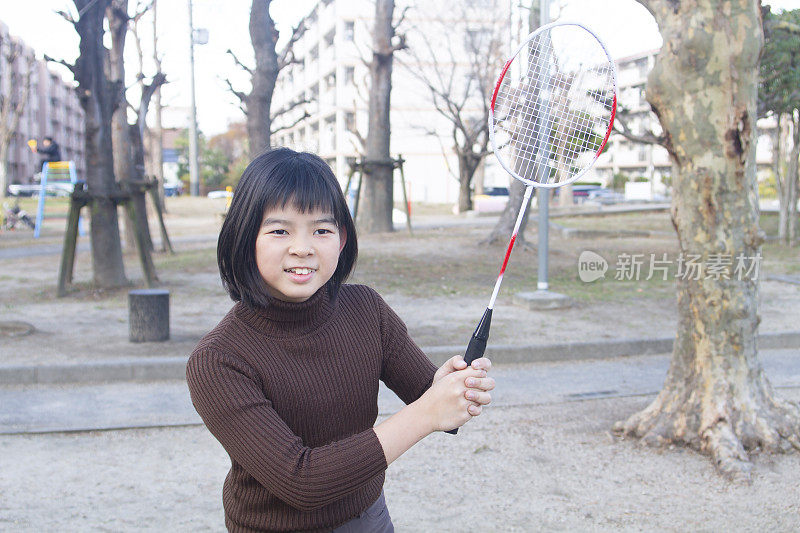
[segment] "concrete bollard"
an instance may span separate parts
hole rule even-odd
[[[129,311],[129,342],[142,342],[165,341],[169,339],[169,291],[160,289],[139,289],[129,291],[128,295]]]

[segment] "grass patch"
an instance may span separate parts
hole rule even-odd
[[[217,267],[216,248],[203,248],[179,252],[175,254],[154,254],[153,259],[157,272],[162,271],[166,271],[194,273],[212,271],[216,271]]]

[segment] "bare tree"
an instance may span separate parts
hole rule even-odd
[[[103,288],[117,287],[127,284],[123,264],[116,204],[117,188],[114,177],[114,166],[112,146],[112,116],[119,102],[118,95],[120,82],[107,77],[106,70],[109,60],[109,51],[103,44],[105,13],[112,0],[73,0],[78,12],[77,20],[64,11],[59,13],[67,20],[73,24],[80,38],[79,55],[74,66],[62,60],[53,60],[67,67],[73,74],[78,83],[77,92],[85,118],[86,181],[91,198],[91,242],[94,285]]]
[[[304,99],[289,104],[276,112],[272,112],[272,98],[280,71],[293,63],[299,62],[294,53],[294,45],[304,34],[306,27],[303,20],[293,30],[288,42],[279,53],[276,49],[279,33],[269,12],[271,0],[253,0],[251,5],[249,29],[255,56],[255,68],[247,67],[231,50],[227,51],[233,58],[237,65],[250,74],[252,87],[249,93],[236,90],[230,81],[226,81],[231,92],[239,99],[241,110],[246,114],[250,156],[253,157],[271,147],[272,121],[282,114],[287,113],[308,101]],[[309,115],[304,113],[295,124]],[[279,129],[293,127],[289,125]]]
[[[3,43],[3,36],[0,34],[0,52],[4,58],[8,73],[12,73],[7,82],[0,86],[0,196],[5,197],[7,193],[8,181],[8,161],[11,142],[18,129],[19,123],[30,95],[32,73],[34,66],[33,57],[24,57],[21,43],[11,40]],[[22,79],[17,78],[21,73]]]
[[[523,201],[526,185],[520,181],[512,178],[509,184],[509,199],[500,217],[485,242],[489,244],[500,242],[506,242],[512,232]],[[539,27],[540,15],[540,0],[531,0],[528,16],[528,30],[530,34]],[[526,211],[520,226],[515,245],[525,247],[529,246],[525,238],[525,230],[527,226],[529,210]],[[549,190],[547,196],[549,197]]]
[[[489,103],[498,71],[498,65],[502,65],[502,45],[508,21],[504,17],[499,0],[486,4],[463,2],[443,2],[438,5],[438,11],[431,13],[432,5],[428,3],[417,8],[426,15],[425,31],[416,31],[408,36],[415,38],[415,45],[408,50],[413,60],[402,63],[411,74],[428,89],[434,108],[449,123],[453,149],[457,155],[459,190],[458,209],[460,213],[472,209],[472,192],[473,178],[482,161],[490,152],[488,130]],[[435,130],[429,130],[432,135],[439,135]]]
[[[679,442],[710,455],[718,470],[734,479],[749,479],[749,451],[782,452],[800,447],[800,408],[777,397],[765,376],[757,355],[758,299],[757,269],[764,234],[759,230],[754,139],[759,58],[763,42],[759,0],[639,0],[656,18],[665,43],[648,78],[647,98],[662,125],[670,157],[674,163],[672,217],[683,259],[694,259],[695,268],[685,261],[677,279],[679,323],[670,367],[662,391],[646,409],[615,425],[615,431],[641,438],[643,443],[657,447]]]
[[[115,174],[119,182],[124,183],[134,208],[135,220],[131,220],[131,210],[126,210],[126,231],[128,247],[133,250],[136,242],[134,231],[140,236],[144,261],[151,263],[150,251],[153,247],[147,219],[147,209],[143,189],[145,181],[144,152],[143,144],[146,114],[152,94],[158,86],[164,83],[166,79],[163,73],[158,73],[151,84],[145,84],[141,67],[137,77],[140,90],[140,102],[136,110],[136,122],[131,125],[128,121],[128,107],[134,107],[128,103],[124,82],[125,78],[124,49],[126,40],[131,24],[137,22],[151,7],[137,1],[137,12],[131,17],[128,13],[128,0],[113,0],[107,14],[111,33],[112,47],[110,57],[110,71],[112,78],[119,81],[118,105],[113,117],[112,137],[114,153]],[[136,42],[141,63],[141,49],[137,37]]]
[[[393,64],[394,52],[406,48],[405,37],[396,33],[396,29],[403,20],[403,16],[399,17],[397,24],[393,24],[394,10],[394,0],[376,0],[375,20],[372,32],[373,49],[371,62],[369,63],[370,79],[368,113],[368,127],[365,146],[366,160],[363,169],[364,184],[363,209],[360,218],[360,224],[367,233],[388,232],[393,231],[392,215],[393,205],[393,165],[390,152],[390,100],[392,84],[391,80]]]
[[[795,240],[797,224],[797,202],[799,189],[798,160],[800,151],[800,10],[788,11],[774,15],[768,6],[762,6],[765,36],[765,49],[761,59],[758,108],[760,116],[770,116],[776,121],[772,145],[773,169],[779,203],[778,235],[780,241],[789,244]]]

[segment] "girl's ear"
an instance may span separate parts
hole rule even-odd
[[[341,253],[346,244],[347,240],[347,233],[345,228],[342,228],[340,232],[340,253]]]

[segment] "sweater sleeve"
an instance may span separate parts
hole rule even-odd
[[[381,376],[381,380],[407,404],[417,400],[431,385],[437,368],[409,336],[405,324],[400,318],[376,292],[375,294],[379,308],[383,354],[383,364]]]
[[[238,463],[261,484],[287,504],[301,511],[311,511],[332,503],[360,487],[387,468],[384,452],[372,428],[327,445],[312,448],[304,445],[275,411],[270,400],[263,394],[259,379],[248,364],[206,348],[191,355],[187,365],[187,380],[193,404],[211,433],[216,437],[234,461]]]

